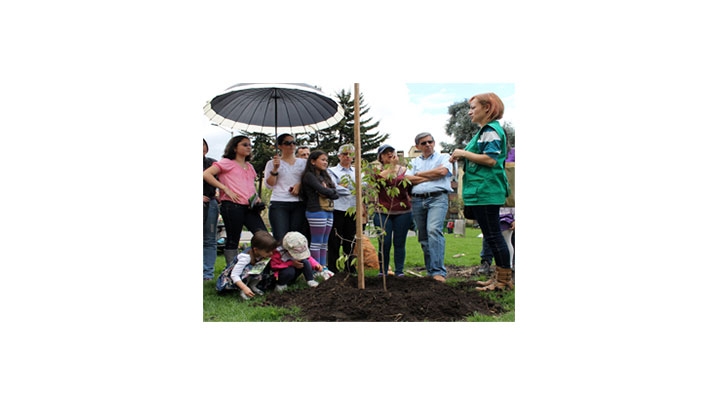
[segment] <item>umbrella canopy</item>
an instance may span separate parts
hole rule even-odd
[[[244,83],[233,86],[206,103],[204,112],[211,122],[230,131],[241,131],[271,134],[285,133],[296,134],[315,132],[332,126],[341,121],[344,116],[344,110],[337,102],[317,89],[306,84],[274,83]]]

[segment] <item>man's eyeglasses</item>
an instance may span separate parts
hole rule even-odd
[[[421,146],[424,146],[428,144],[433,144],[434,142],[434,140],[428,140],[430,141],[425,141],[420,143]]]
[[[345,156],[347,156],[351,154],[347,152],[343,152],[345,153],[341,153],[340,155]]]
[[[297,143],[294,141],[285,141],[280,144],[287,146],[291,145],[295,145]]]

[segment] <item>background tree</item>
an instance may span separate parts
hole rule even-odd
[[[512,124],[512,122],[504,122],[502,126],[505,132],[506,133],[508,146],[511,148],[515,148],[515,129]]]
[[[265,164],[278,152],[275,143],[275,136],[261,133],[241,133],[247,136],[252,140],[253,146],[252,157],[251,162],[258,176],[259,182],[258,191],[259,195],[263,196],[262,192]]]
[[[477,131],[479,127],[471,121],[468,115],[469,107],[468,101],[466,98],[464,101],[456,102],[448,107],[448,113],[450,116],[445,128],[446,134],[453,137],[455,143],[449,143],[441,142],[442,151],[449,153],[458,148],[464,148]]]
[[[335,95],[345,112],[343,119],[333,127],[319,131],[314,134],[308,134],[308,142],[312,149],[319,149],[328,153],[330,166],[335,165],[339,160],[336,154],[339,146],[345,144],[354,144],[354,116],[355,112],[354,97],[351,92],[343,89]],[[373,132],[379,125],[379,121],[373,122],[373,118],[368,116],[371,109],[364,103],[364,97],[361,92],[359,97],[360,139],[362,153],[360,158],[373,162],[377,157],[375,152],[380,145],[388,139],[389,134],[381,134],[377,131]]]
[[[454,138],[454,143],[449,143],[441,142],[443,152],[450,152],[459,148],[464,149],[472,138],[478,131],[478,125],[473,123],[468,114],[469,108],[468,99],[453,104],[448,107],[448,113],[451,115],[446,126],[446,133]],[[504,122],[502,125],[507,137],[507,142],[510,148],[515,146],[515,130],[511,122]]]

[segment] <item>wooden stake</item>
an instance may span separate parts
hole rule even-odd
[[[360,139],[359,96],[359,83],[354,83],[354,124],[355,162],[355,174],[356,204],[356,244],[358,244],[357,273],[358,271],[358,289],[365,289],[364,277],[363,242],[362,234],[363,230],[362,223],[362,215],[363,211],[362,196],[361,149]]]

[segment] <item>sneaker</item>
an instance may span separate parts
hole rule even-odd
[[[288,287],[287,285],[278,285],[280,284],[276,285],[275,290],[277,292],[281,292],[285,291]]]
[[[475,275],[487,275],[491,273],[491,268],[489,263],[484,261],[483,261],[480,266],[480,267],[475,270]]]
[[[313,288],[318,286],[320,284],[316,281],[314,280],[311,280],[307,281],[308,286]]]
[[[397,277],[403,277],[406,275],[402,272],[396,272],[395,275]]]
[[[241,291],[240,294],[240,295],[242,299],[248,301],[246,300],[250,300],[250,296],[249,298],[245,293]]]

